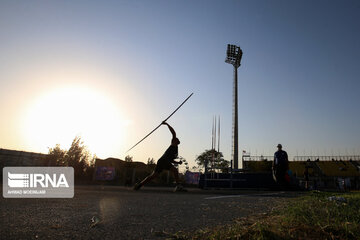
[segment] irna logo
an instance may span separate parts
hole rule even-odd
[[[3,196],[6,198],[72,198],[74,195],[74,169],[71,167],[5,167],[3,170]]]
[[[49,186],[57,188],[62,187],[69,187],[69,185],[64,174],[60,174],[58,177],[57,174],[52,174],[52,176],[48,174],[22,174],[12,173],[8,172],[8,186],[14,188],[28,188],[26,187],[35,188],[40,187],[44,188],[48,188]]]

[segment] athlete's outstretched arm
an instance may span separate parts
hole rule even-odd
[[[167,125],[169,129],[172,134],[173,138],[176,138],[176,133],[174,129],[167,123],[166,122],[162,122],[163,125]]]

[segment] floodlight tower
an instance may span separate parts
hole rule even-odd
[[[239,46],[228,44],[227,47],[227,55],[225,61],[225,62],[233,65],[234,69],[234,73],[233,94],[233,116],[232,137],[232,155],[233,169],[238,169],[238,79],[237,70],[241,64],[240,64],[243,52],[242,51]]]

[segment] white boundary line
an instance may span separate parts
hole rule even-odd
[[[206,200],[218,199],[229,198],[235,198],[247,196],[247,197],[252,196],[266,196],[279,195],[284,193],[286,192],[276,192],[274,193],[269,193],[259,194],[255,194],[249,195],[251,194],[237,195],[227,195],[211,197],[203,198]]]

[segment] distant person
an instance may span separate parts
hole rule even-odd
[[[162,156],[157,162],[156,168],[155,169],[152,174],[148,176],[143,180],[139,183],[135,184],[134,189],[134,190],[138,190],[143,186],[152,180],[158,177],[160,173],[164,170],[168,170],[172,172],[175,178],[177,186],[174,190],[175,191],[186,191],[186,189],[184,189],[180,183],[178,174],[178,170],[174,167],[173,163],[176,164],[182,164],[182,160],[178,162],[173,159],[176,159],[178,155],[178,146],[180,143],[179,139],[176,137],[176,133],[174,129],[167,123],[163,121],[162,125],[167,125],[169,129],[172,134],[172,137],[171,144]]]
[[[278,150],[274,155],[274,159],[272,167],[274,177],[275,177],[277,183],[281,184],[285,184],[288,183],[288,182],[286,178],[287,172],[289,169],[289,165],[287,152],[282,150],[282,145],[280,144],[277,145]]]

